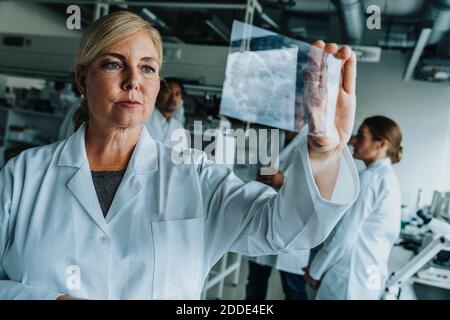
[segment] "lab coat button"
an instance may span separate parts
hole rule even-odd
[[[101,243],[106,244],[108,244],[110,242],[110,238],[104,235],[101,235],[99,239]]]

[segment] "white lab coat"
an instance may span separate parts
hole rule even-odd
[[[309,250],[299,250],[298,252],[275,255],[266,255],[254,257],[249,257],[248,260],[258,263],[258,264],[272,267],[276,269],[294,274],[303,275],[304,273],[302,268],[308,266],[309,254]],[[281,150],[279,157],[279,170],[283,172],[285,179],[286,179],[293,164],[295,158],[295,154],[300,146],[303,139],[302,135],[298,134],[290,143]],[[284,135],[282,135],[283,139],[284,142]]]
[[[181,144],[178,137],[172,138],[172,133],[176,130],[184,130],[184,128],[180,121],[173,117],[168,120],[166,119],[157,107],[155,107],[151,116],[147,121],[145,125],[152,138],[168,146],[172,147],[183,148],[179,150],[188,149],[190,141],[185,139],[186,143]]]
[[[373,163],[360,173],[360,193],[357,200],[314,257],[310,266],[310,275],[316,279],[322,279],[315,299],[380,299],[388,276],[388,260],[390,252],[400,233],[401,207],[401,194],[399,185],[389,157]]]
[[[180,104],[176,109],[174,114],[173,117],[179,121],[184,128],[186,122],[184,105],[184,101],[182,100]]]
[[[237,252],[247,255],[275,254],[313,247],[323,242],[357,195],[359,182],[356,170],[348,150],[343,151],[336,189],[350,184],[346,197],[329,201],[322,198],[314,182],[309,163],[306,138],[300,147],[290,176],[278,194],[272,189],[257,182],[244,183],[228,169],[209,163],[202,152],[191,150],[184,151],[184,163],[176,164],[172,161],[172,149],[152,139],[144,128],[107,216],[104,218],[97,198],[85,149],[85,123],[68,139],[54,144],[27,150],[8,162],[0,174],[0,299],[53,299],[62,293],[89,299],[199,299],[204,282],[211,267],[228,251]]]

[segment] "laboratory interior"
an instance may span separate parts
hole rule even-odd
[[[136,0],[0,1],[0,299],[176,299],[229,300],[450,300],[450,1],[446,0]],[[334,160],[332,151],[322,151],[315,143],[335,147],[341,160],[326,162],[338,168],[325,178],[334,186],[327,199],[318,177],[315,154]],[[124,151],[120,134],[132,140],[135,132],[140,140]],[[173,156],[190,156],[199,162],[177,164]],[[115,142],[119,146],[112,154],[110,148]]]

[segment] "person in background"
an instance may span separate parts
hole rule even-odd
[[[176,139],[172,138],[172,133],[176,130],[184,129],[183,125],[175,116],[179,107],[182,105],[182,100],[184,93],[184,87],[181,81],[176,78],[170,77],[160,81],[160,91],[157,97],[155,108],[152,115],[145,124],[146,127],[153,139],[157,140],[170,147],[174,147],[180,142]],[[179,112],[177,116],[181,116]]]
[[[306,283],[303,277],[303,268],[308,265],[309,254],[309,250],[300,250],[296,253],[273,255],[268,255],[253,257],[248,257],[249,263],[249,270],[246,288],[246,300],[265,300],[267,296],[268,284],[272,268],[279,270],[283,290],[286,300],[306,300]],[[277,173],[273,175],[258,175],[257,180],[267,185],[271,186],[278,191],[282,186],[292,167],[295,152],[299,146],[301,140],[298,132],[285,131],[281,131],[280,138],[280,144],[279,169]]]
[[[306,268],[305,279],[312,288],[317,290],[316,299],[377,299],[381,297],[388,274],[388,260],[391,250],[399,236],[401,215],[401,193],[398,181],[392,165],[399,162],[402,156],[402,133],[397,123],[387,117],[375,116],[365,119],[359,130],[356,138],[352,139],[354,146],[354,157],[363,161],[367,168],[360,173],[360,194],[348,213],[338,224],[311,261],[309,268]]]

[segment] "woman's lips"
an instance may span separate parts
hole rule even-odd
[[[125,101],[120,101],[115,104],[121,107],[128,108],[136,108],[144,106],[139,102],[137,101],[127,100]]]

